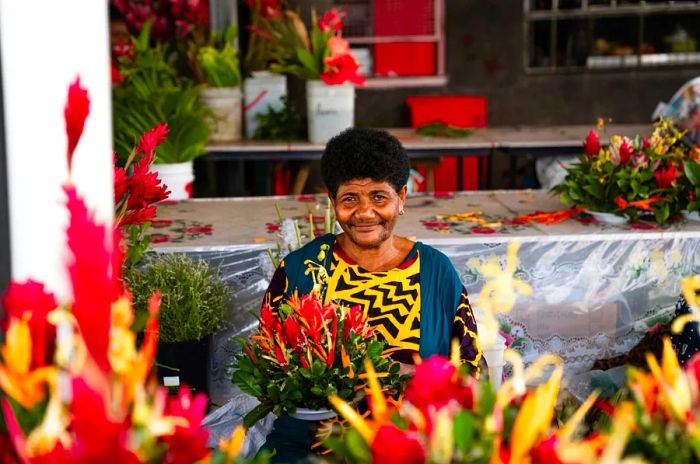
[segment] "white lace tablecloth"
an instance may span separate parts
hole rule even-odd
[[[557,224],[521,224],[513,220],[517,215],[563,208],[559,201],[542,191],[495,191],[491,192],[469,192],[434,196],[425,194],[408,198],[405,216],[400,217],[395,232],[435,246],[450,257],[470,294],[475,295],[484,283],[476,265],[494,257],[504,260],[507,243],[515,238],[522,242],[518,275],[533,286],[533,296],[519,299],[513,311],[501,320],[505,329],[513,338],[513,344],[529,362],[544,352],[554,352],[563,356],[569,377],[589,370],[594,360],[626,352],[645,334],[648,328],[671,313],[679,294],[679,284],[682,276],[700,272],[700,223],[680,221],[660,229],[648,222],[620,225],[598,224],[585,214]],[[266,288],[271,270],[265,251],[276,244],[276,202],[285,217],[298,217],[308,235],[308,217],[321,224],[327,200],[323,195],[313,196],[194,200],[159,206],[158,218],[151,230],[154,249],[159,252],[183,252],[216,265],[234,290],[234,297],[224,327],[215,335],[212,368],[212,400],[223,404],[231,390],[228,371],[231,356],[238,348],[232,336],[249,334],[256,324],[255,316]],[[485,226],[444,216],[475,212],[489,224]]]

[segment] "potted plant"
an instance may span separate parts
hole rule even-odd
[[[210,109],[212,116],[209,120],[211,130],[209,141],[216,143],[237,141],[241,138],[241,116],[242,110],[241,97],[241,85],[242,81],[237,51],[232,44],[238,35],[236,26],[230,25],[220,32],[212,32],[206,45],[196,48],[196,63],[197,69],[195,74],[199,76],[205,86],[202,90],[201,98],[206,107]]]
[[[244,60],[244,68],[247,76],[243,82],[245,130],[246,138],[254,138],[259,124],[258,115],[268,112],[282,111],[284,105],[283,99],[287,96],[287,88],[286,76],[270,72],[270,65],[273,60],[272,51],[273,43],[270,31],[274,27],[270,24],[282,20],[282,11],[286,9],[286,2],[282,0],[246,0],[247,5],[250,9],[251,21],[248,28],[250,33]]]
[[[176,200],[190,198],[193,179],[193,159],[203,154],[210,130],[206,120],[209,113],[199,99],[200,88],[191,81],[178,76],[173,58],[162,44],[150,45],[150,21],[145,26],[128,51],[117,58],[117,66],[121,80],[113,86],[113,121],[114,147],[119,165],[123,165],[130,154],[133,146],[142,134],[161,122],[166,123],[169,129],[168,137],[159,147],[152,170],[158,172],[159,176],[171,191],[170,198]]]
[[[216,270],[203,261],[195,262],[183,254],[165,254],[150,259],[142,269],[132,268],[126,270],[124,275],[125,285],[132,290],[134,307],[140,315],[146,314],[148,297],[155,292],[161,293],[160,324],[160,335],[157,357],[159,379],[166,384],[188,384],[193,390],[208,392],[209,364],[209,355],[211,335],[217,330],[229,303],[231,294],[229,286],[219,276]]]
[[[648,139],[637,136],[634,140],[614,135],[607,146],[602,146],[595,131],[591,130],[583,144],[584,152],[576,163],[567,168],[567,175],[564,182],[554,187],[552,191],[559,194],[563,203],[583,208],[601,222],[623,223],[629,220],[636,221],[648,215],[660,224],[676,217],[684,206],[682,190],[687,181],[683,173],[683,162],[690,157],[693,148],[685,144],[682,139],[683,134],[674,127],[670,121],[662,120],[656,124],[653,134]]]
[[[290,11],[283,12],[284,20],[272,23],[273,47],[274,63],[270,66],[273,72],[288,73],[306,80],[308,128],[309,141],[316,143],[324,143],[343,130],[354,125],[354,105],[355,85],[364,85],[365,79],[358,73],[359,65],[355,57],[351,52],[348,41],[342,38],[343,14],[336,9],[332,9],[320,17],[312,10],[312,26],[310,35],[297,13]]]

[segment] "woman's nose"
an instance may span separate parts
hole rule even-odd
[[[375,214],[371,202],[367,199],[360,199],[359,203],[357,208],[356,215],[362,217],[371,217]]]

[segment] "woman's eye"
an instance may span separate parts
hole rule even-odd
[[[383,195],[375,195],[374,197],[374,201],[377,202],[379,202],[386,201],[387,197]]]

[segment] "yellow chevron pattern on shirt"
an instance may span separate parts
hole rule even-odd
[[[388,347],[393,347],[418,351],[420,339],[420,312],[421,302],[419,273],[420,267],[420,256],[406,268],[379,272],[369,272],[357,265],[348,263],[334,253],[326,297],[348,306],[360,305],[368,316],[369,324],[375,327],[378,333],[386,340]]]

